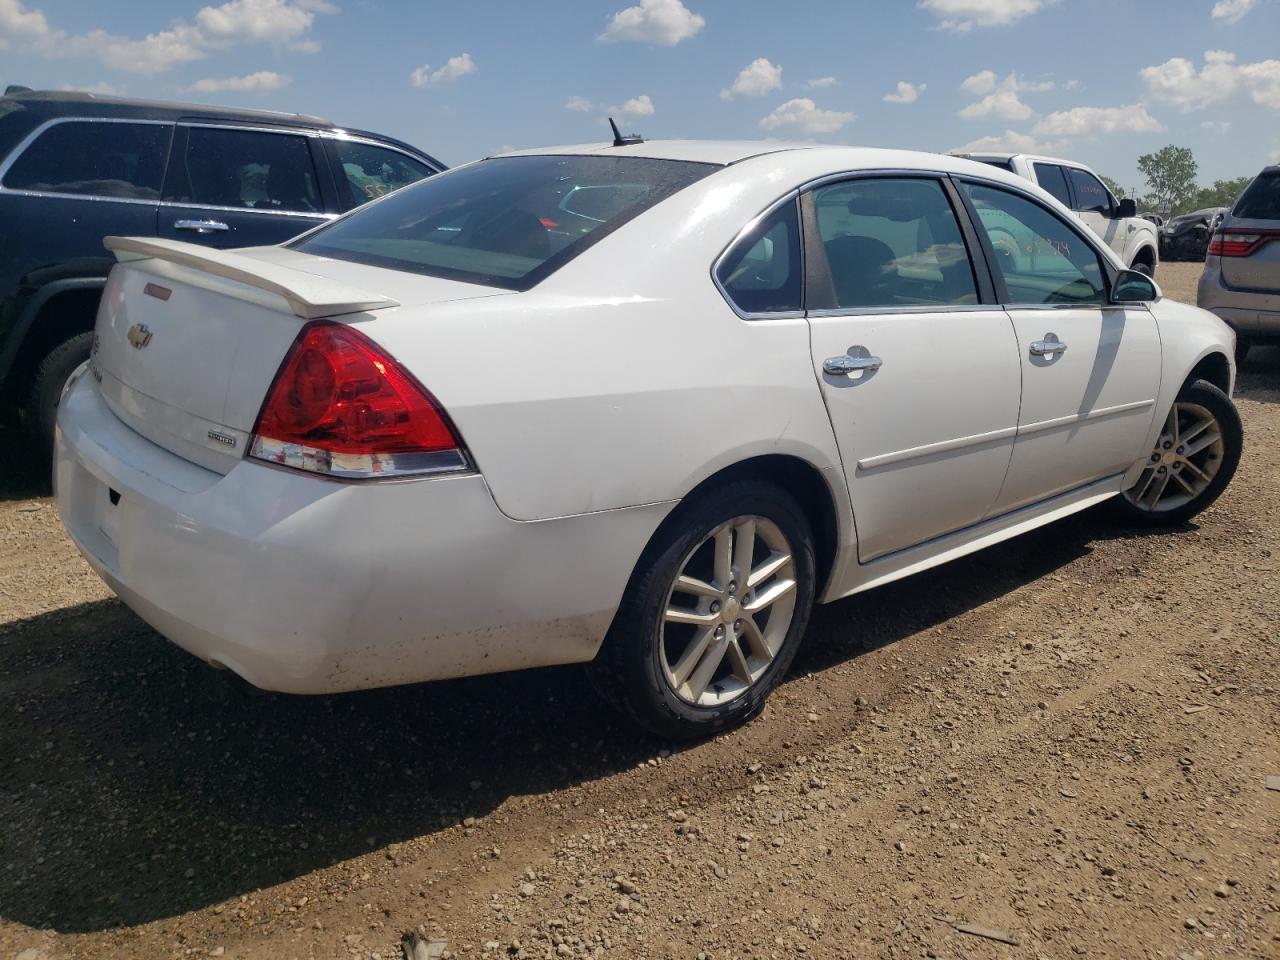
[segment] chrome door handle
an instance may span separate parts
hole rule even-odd
[[[220,232],[229,230],[229,226],[223,222],[212,220],[203,220],[181,219],[174,222],[174,228],[180,230],[187,230],[202,233]]]
[[[823,371],[832,375],[849,375],[860,371],[873,372],[881,368],[882,360],[875,356],[853,356],[847,354],[828,358],[823,363]]]
[[[1030,344],[1029,351],[1032,356],[1043,357],[1051,357],[1057,354],[1065,353],[1067,349],[1067,344],[1060,341],[1054,333],[1048,333],[1043,340],[1034,341]]]

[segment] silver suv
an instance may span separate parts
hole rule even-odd
[[[1242,360],[1253,342],[1280,339],[1280,165],[1266,167],[1244,191],[1233,207],[1222,218],[1212,236],[1198,290],[1198,305],[1216,314],[1233,328],[1237,335],[1237,361]]]

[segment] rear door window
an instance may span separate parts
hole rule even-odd
[[[165,201],[190,205],[223,207],[273,212],[319,213],[324,210],[307,136],[303,135],[193,126],[186,129],[185,147],[170,165],[164,191]]]
[[[632,157],[532,155],[489,159],[431,177],[402,189],[378,203],[361,208],[297,241],[296,249],[322,256],[516,290],[528,289],[614,230],[681,189],[720,168],[711,164]]]
[[[741,237],[720,262],[716,274],[718,282],[739,311],[745,314],[762,314],[802,310],[803,275],[801,266],[799,224],[796,202],[792,199]]]
[[[1258,176],[1243,193],[1232,211],[1233,216],[1244,219],[1256,219],[1280,221],[1280,173],[1265,173]]]
[[[335,139],[326,142],[337,169],[342,208],[349,209],[432,175],[435,171],[425,163],[398,151],[362,142]]]
[[[978,302],[974,273],[956,216],[939,181],[931,179],[854,179],[814,189],[812,196],[818,230],[829,269],[832,290],[810,290],[808,309],[922,307],[974,304]]]
[[[154,201],[159,199],[165,161],[173,129],[172,125],[118,122],[68,121],[52,125],[37,137],[15,161],[4,176],[3,187],[16,190]]]
[[[1034,170],[1039,185],[1066,206],[1070,208],[1072,204],[1071,197],[1063,168],[1056,164],[1034,163]]]

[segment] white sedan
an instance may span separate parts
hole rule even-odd
[[[159,239],[108,238],[118,260],[103,295],[91,361],[66,390],[59,413],[55,495],[64,525],[105,582],[143,618],[181,647],[266,689],[323,693],[587,660],[598,686],[639,723],[669,738],[705,736],[752,716],[785,673],[804,634],[811,607],[906,576],[1113,498],[1128,521],[1179,524],[1210,504],[1229,482],[1241,455],[1230,329],[1206,311],[1163,299],[1150,278],[1130,272],[1054,198],[1022,178],[968,160],[925,153],[770,143],[645,142],[549,149],[486,159],[425,180],[280,246],[225,252]]]

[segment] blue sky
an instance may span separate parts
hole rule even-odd
[[[0,0],[0,82],[48,88],[70,87],[320,114],[337,122],[399,136],[454,164],[505,148],[602,139],[608,111],[648,137],[791,138],[935,150],[1002,145],[1081,159],[1130,188],[1140,186],[1136,157],[1171,142],[1193,148],[1204,181],[1254,173],[1280,151],[1280,0],[877,0],[788,3],[767,0],[544,0],[540,3],[358,0],[230,0],[224,3],[136,0],[121,5],[73,0]]]

